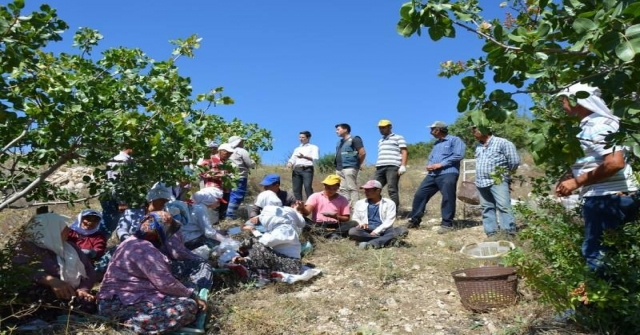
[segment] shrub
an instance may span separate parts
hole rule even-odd
[[[520,233],[520,237],[525,243],[524,248],[518,248],[507,256],[507,262],[518,267],[520,275],[525,278],[526,282],[540,292],[540,301],[552,305],[557,312],[576,310],[572,318],[580,325],[588,330],[600,333],[619,333],[640,325],[640,227],[637,223],[627,224],[622,230],[606,233],[605,242],[612,250],[604,256],[605,272],[601,277],[589,270],[581,253],[581,245],[584,237],[583,222],[578,210],[566,211],[559,203],[543,198],[535,208],[528,206],[518,206],[516,212],[526,219],[527,227]]]

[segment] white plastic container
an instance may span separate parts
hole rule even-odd
[[[459,252],[469,257],[481,261],[482,265],[488,266],[489,265],[497,265],[501,261],[502,257],[515,247],[514,243],[507,241],[497,241],[493,242],[478,242],[465,245]]]

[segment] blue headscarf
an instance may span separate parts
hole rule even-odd
[[[140,225],[134,234],[137,238],[143,238],[146,233],[156,231],[160,239],[160,245],[164,245],[167,239],[171,237],[180,227],[180,223],[174,220],[171,214],[165,211],[159,211],[155,212],[148,213],[140,222]],[[144,222],[150,220],[150,224],[147,226],[143,225]]]
[[[93,234],[101,229],[99,228],[104,225],[104,221],[102,215],[99,211],[92,209],[85,209],[79,213],[76,219],[70,227],[73,230],[80,234],[85,236]],[[85,216],[96,216],[100,218],[99,224],[95,228],[88,230],[82,228],[81,226],[82,218]]]

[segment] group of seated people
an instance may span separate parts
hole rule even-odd
[[[359,243],[360,248],[382,248],[408,233],[405,228],[393,227],[396,215],[395,202],[381,197],[381,184],[373,180],[361,185],[366,197],[356,202],[352,216],[347,199],[337,193],[340,182],[339,176],[331,175],[323,180],[324,190],[309,197],[306,202],[298,201],[288,192],[281,190],[279,175],[269,174],[261,181],[264,191],[259,194],[242,229],[254,232],[240,244],[213,227],[218,223],[215,209],[224,201],[222,191],[214,187],[205,187],[192,194],[190,201],[177,200],[163,183],[158,183],[149,190],[145,204],[139,208],[128,208],[121,214],[116,232],[119,243],[115,248],[107,249],[107,236],[102,230],[102,213],[92,209],[82,210],[72,224],[69,218],[55,213],[36,214],[27,224],[24,237],[17,246],[14,264],[27,266],[34,287],[28,292],[42,299],[69,301],[72,296],[79,309],[88,313],[96,312],[118,322],[138,333],[155,333],[177,330],[192,324],[198,315],[208,308],[201,296],[202,289],[208,291],[213,285],[213,268],[207,257],[202,257],[191,250],[202,248],[211,252],[219,245],[239,245],[225,265],[243,275],[269,276],[273,271],[299,275],[302,267],[300,238],[303,232],[332,239],[349,237]],[[102,283],[96,295],[91,293],[92,287],[102,277]]]

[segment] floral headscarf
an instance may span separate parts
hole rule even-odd
[[[100,212],[92,209],[85,209],[79,213],[76,219],[70,227],[73,230],[82,235],[90,235],[100,230],[100,228],[104,223],[102,215]],[[100,218],[98,225],[94,228],[89,230],[83,229],[81,226],[82,218],[86,216],[96,216]]]
[[[136,237],[141,238],[147,233],[156,231],[158,234],[162,246],[171,236],[177,232],[180,227],[180,223],[174,220],[171,214],[165,211],[158,211],[156,212],[151,212],[142,219],[139,227],[135,234]],[[142,224],[147,221],[151,221],[148,225]]]

